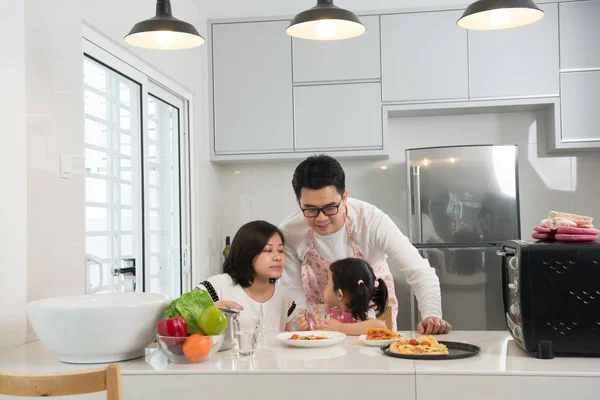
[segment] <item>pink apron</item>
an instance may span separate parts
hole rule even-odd
[[[305,258],[302,268],[302,282],[308,304],[320,304],[324,303],[323,293],[327,283],[328,275],[328,269],[332,262],[319,255],[314,248],[314,234],[312,229],[310,229],[309,238],[309,250]],[[396,298],[393,278],[388,265],[385,260],[379,263],[371,265],[377,278],[383,279],[388,289],[388,304],[392,309],[392,318],[393,330],[396,330],[396,322],[398,311],[398,303]],[[355,240],[350,227],[350,219],[346,214],[345,219],[345,224],[353,251],[354,257],[363,259],[362,254],[358,251]]]

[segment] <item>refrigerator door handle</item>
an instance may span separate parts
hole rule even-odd
[[[413,197],[414,205],[413,209],[416,223],[414,225],[411,239],[415,242],[421,243],[423,242],[422,231],[422,221],[421,198],[420,173],[420,166],[411,166],[411,178],[413,191],[414,195]]]

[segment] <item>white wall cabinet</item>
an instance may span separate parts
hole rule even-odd
[[[349,150],[370,149],[374,150],[383,148],[381,98],[381,83],[358,83],[356,84],[342,84],[294,87],[296,149],[300,151],[329,150]]]
[[[467,31],[456,26],[456,21],[462,14],[457,11],[445,11],[441,12],[433,12],[385,15],[381,19],[383,102],[401,102],[449,99],[468,99],[468,76]]]
[[[538,96],[555,96],[559,94],[559,51],[558,28],[558,4],[539,4],[545,14],[542,20],[533,24],[517,28],[497,31],[469,31],[470,96],[472,99],[485,98],[525,97]]]
[[[293,151],[293,128],[291,38],[285,32],[289,21],[271,21],[265,22],[212,24],[212,49],[214,137],[214,154],[249,153],[267,153]]]
[[[359,18],[368,30],[358,38],[336,41],[318,41],[299,39],[293,39],[293,79],[295,83],[377,79],[381,78],[380,57],[380,41],[379,16],[365,16]]]
[[[561,99],[562,121],[562,141],[567,143],[570,142],[578,142],[588,145],[580,147],[600,147],[600,71],[586,71],[582,72],[565,73],[561,74]]]
[[[600,1],[581,1],[577,2],[560,3],[559,7],[560,19],[560,60],[562,69],[591,68],[600,68]]]
[[[497,100],[508,106],[535,105],[542,99],[550,104],[549,125],[553,139],[549,143],[553,150],[600,148],[600,62],[600,0],[540,4],[546,16],[537,23],[514,29],[495,31],[467,31],[455,25],[462,11],[437,11],[361,16],[368,32],[358,38],[330,42],[293,39],[284,32],[290,21],[277,20],[249,21],[216,21],[211,24],[210,66],[212,70],[211,106],[213,127],[211,158],[215,161],[233,161],[302,158],[315,152],[325,151],[337,157],[386,157],[385,127],[388,107],[396,105],[427,111],[428,115],[449,112],[449,103],[464,104],[467,108]]]

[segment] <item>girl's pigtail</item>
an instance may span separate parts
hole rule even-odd
[[[372,299],[373,302],[377,308],[377,317],[381,316],[385,311],[388,301],[388,291],[387,286],[382,278],[378,278],[375,282],[375,288]]]

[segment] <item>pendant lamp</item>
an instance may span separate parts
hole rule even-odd
[[[287,34],[293,37],[312,40],[341,40],[356,37],[361,35],[366,31],[366,27],[362,24],[357,16],[350,11],[338,7],[334,5],[332,0],[317,0],[317,6],[297,14],[286,31]]]
[[[205,40],[198,32],[193,25],[173,17],[172,13],[170,0],[157,0],[155,17],[136,23],[129,33],[124,39],[126,43],[138,47],[150,49],[170,50],[187,49],[203,45]]]
[[[533,0],[479,0],[469,5],[457,23],[458,27],[471,30],[497,30],[514,28],[534,23],[542,19],[545,13],[535,4]]]

